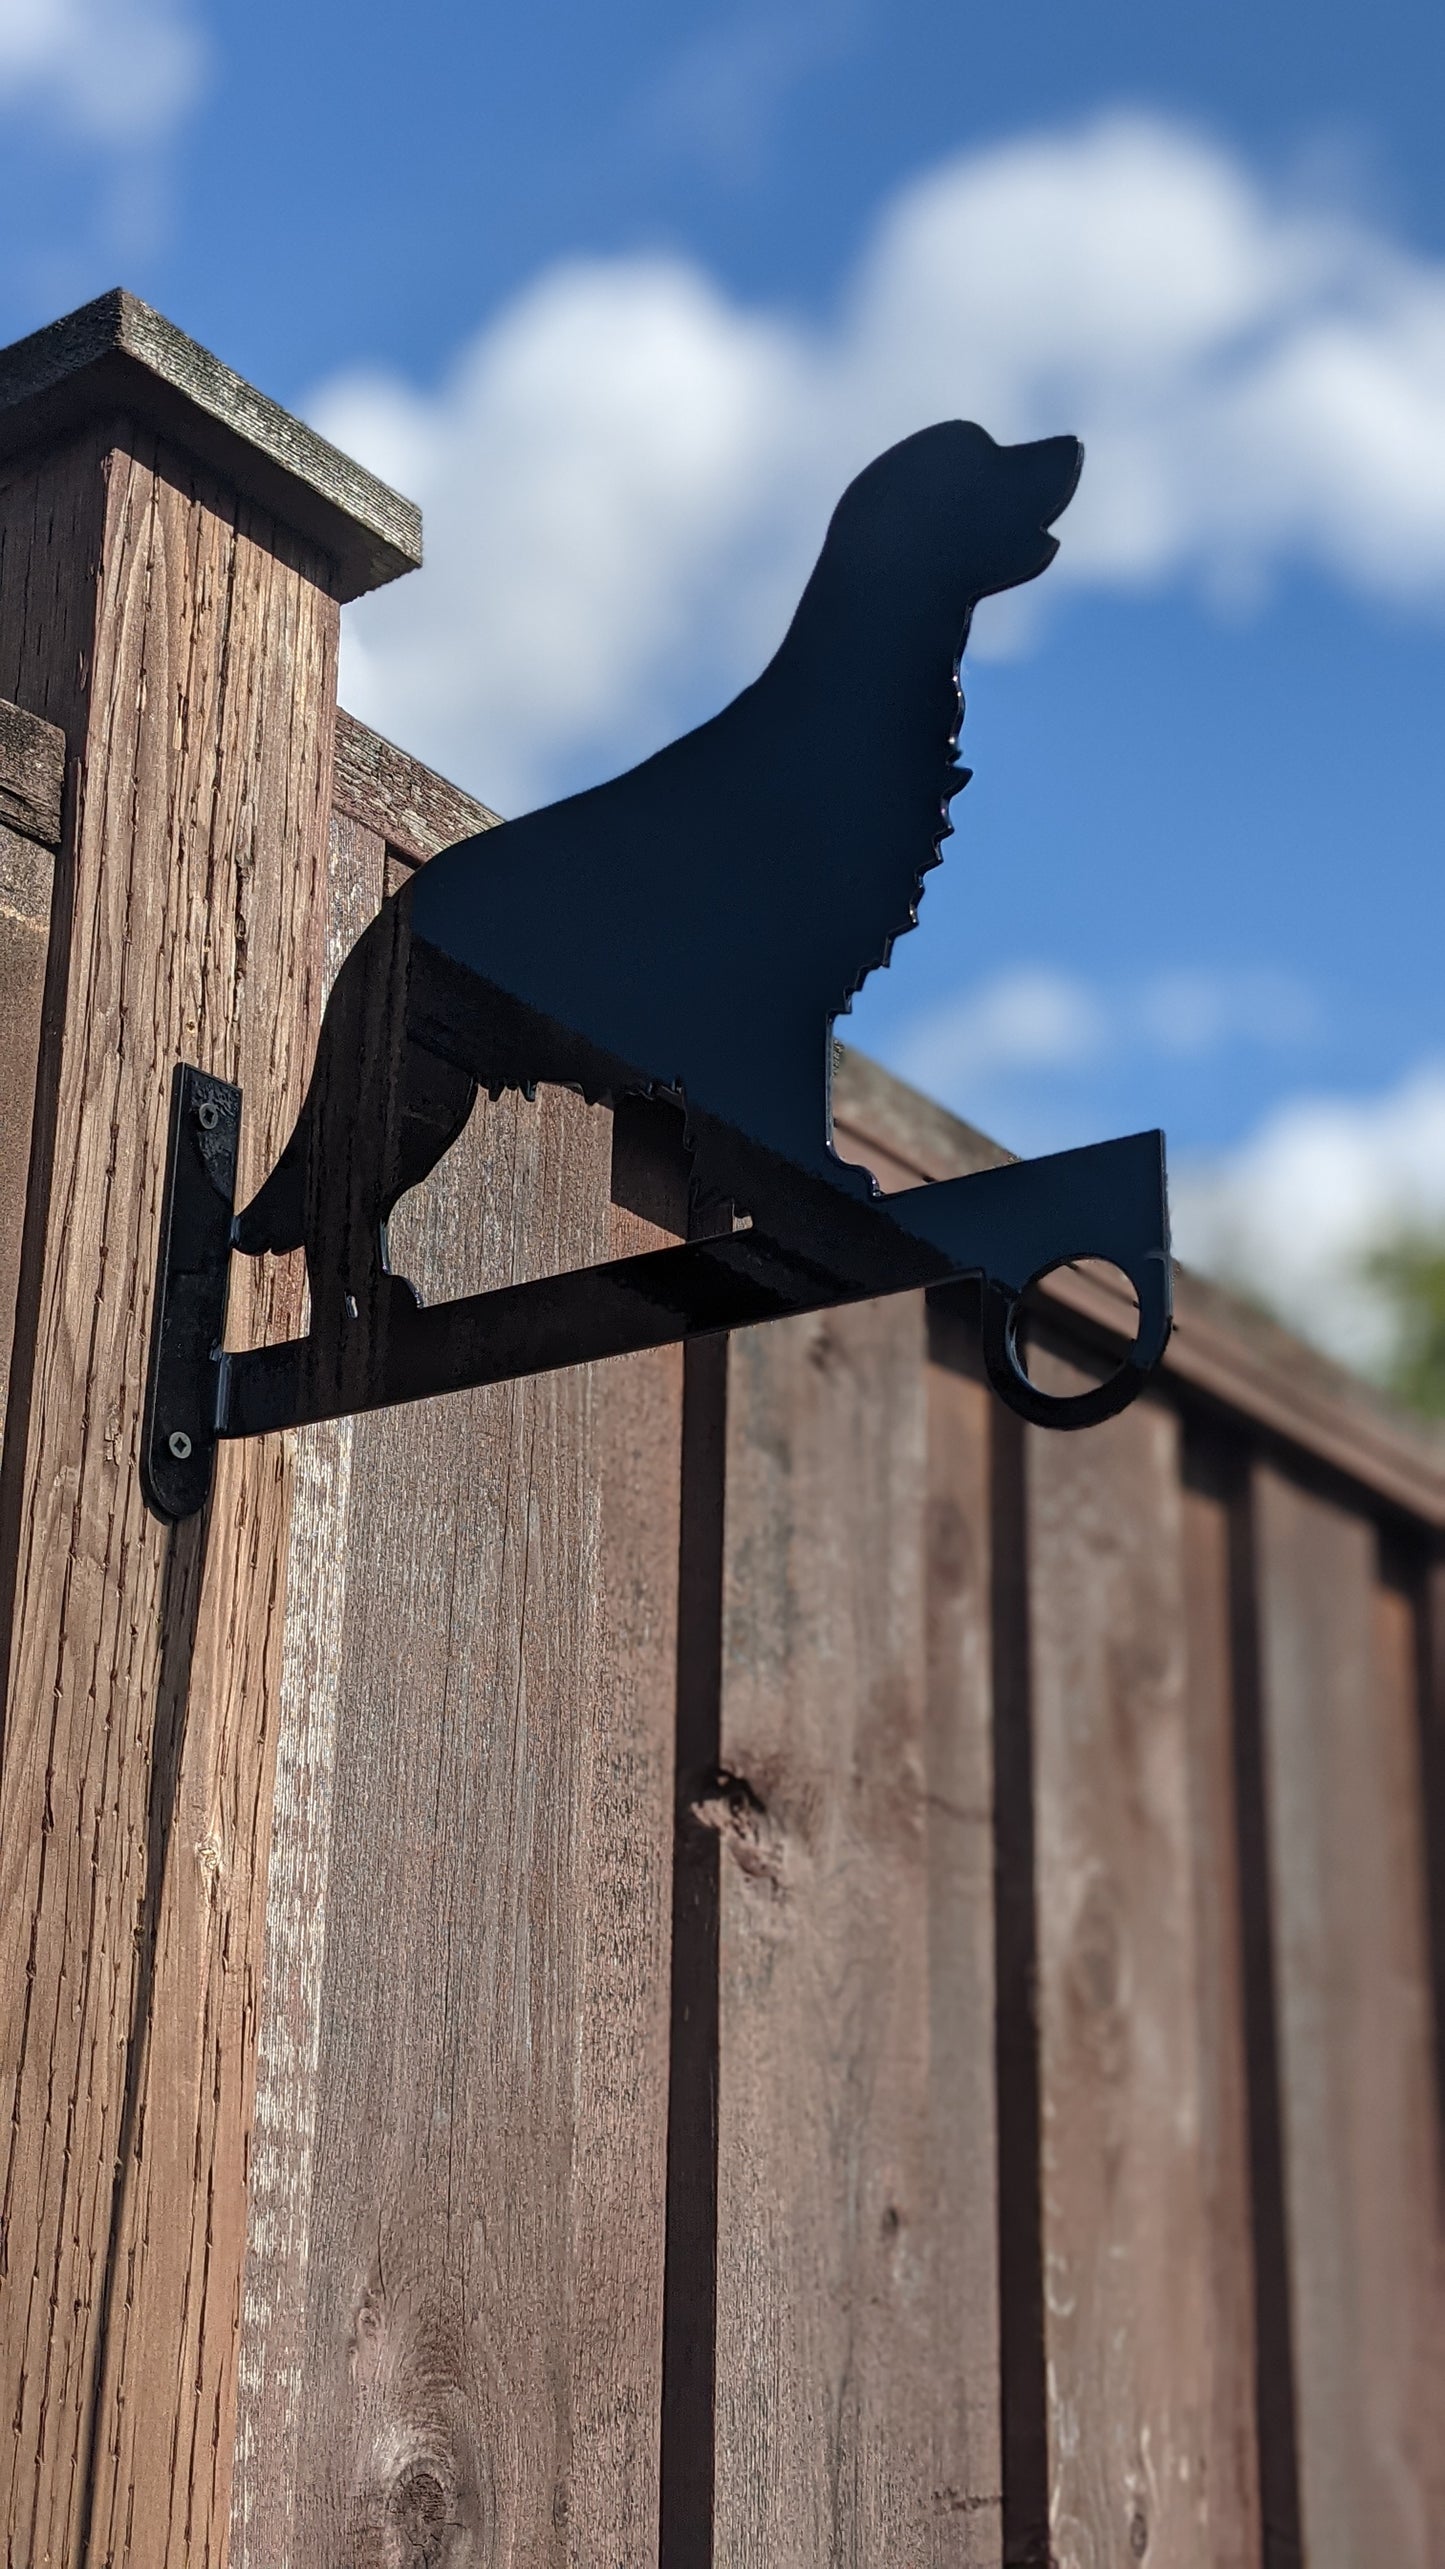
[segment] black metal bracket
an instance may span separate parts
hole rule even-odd
[[[1073,495],[1082,449],[1068,436],[1002,448],[973,424],[947,421],[879,456],[845,492],[788,634],[767,670],[725,710],[624,776],[444,850],[390,900],[347,957],[325,1011],[310,1088],[292,1138],[249,1206],[233,1213],[240,1093],[183,1066],[174,1089],[143,1466],[149,1504],[172,1520],[204,1504],[216,1443],[863,1300],[979,1279],[985,1363],[1000,1395],[1030,1421],[1081,1428],[1122,1409],[1161,1357],[1170,1329],[1171,1277],[1162,1135],[1152,1132],[887,1195],[831,1147],[832,1023],[915,917],[961,786],[959,662],[976,600],[1038,576],[1057,550],[1049,528]],[[387,1259],[387,1218],[455,1142],[477,1097],[548,1082],[619,1109],[638,1098],[676,1109],[696,1235],[678,1246],[425,1309]],[[1111,1262],[1132,1284],[1139,1311],[1134,1342],[1110,1379],[1071,1397],[1050,1397],[1029,1380],[1018,1346],[1023,1295],[1048,1270],[1085,1258]],[[223,1351],[229,1258],[305,1251],[312,1313],[307,1338],[245,1352]]]
[[[218,1427],[219,1354],[225,1331],[241,1107],[240,1090],[181,1063],[173,1075],[158,1271],[147,1395],[142,1434],[142,1480],[147,1503],[166,1520],[181,1520],[201,1508],[209,1491]]]
[[[1148,1132],[846,1205],[824,1239],[816,1219],[792,1239],[755,1226],[425,1308],[402,1278],[389,1275],[369,1308],[346,1312],[342,1330],[237,1353],[223,1348],[241,1092],[183,1065],[176,1073],[143,1472],[148,1503],[167,1520],[187,1516],[205,1502],[216,1444],[906,1291],[979,1281],[984,1355],[992,1385],[1012,1409],[1038,1425],[1081,1429],[1114,1415],[1132,1400],[1165,1350],[1173,1312],[1163,1134]],[[1077,1395],[1048,1395],[1027,1376],[1018,1337],[1028,1289],[1056,1267],[1089,1257],[1110,1262],[1132,1283],[1139,1311],[1135,1339],[1111,1376]]]

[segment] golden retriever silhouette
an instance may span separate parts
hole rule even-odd
[[[949,421],[918,432],[871,462],[845,490],[787,634],[763,674],[722,711],[622,776],[445,849],[387,903],[345,962],[325,1013],[312,1080],[293,1138],[236,1227],[236,1246],[251,1254],[306,1248],[316,1318],[375,1293],[386,1263],[385,1223],[398,1198],[425,1178],[463,1127],[477,1091],[561,1082],[596,1100],[661,1094],[682,1104],[697,1195],[747,1201],[749,1165],[780,1164],[857,1197],[873,1183],[832,1151],[830,1097],[832,1022],[915,919],[923,881],[950,830],[948,803],[968,777],[954,757],[962,713],[957,671],[976,601],[1037,577],[1058,550],[1049,528],[1073,497],[1083,452],[1071,436],[1001,447],[975,424]]]

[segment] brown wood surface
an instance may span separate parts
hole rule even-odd
[[[972,2497],[996,2498],[990,2455],[981,2491],[957,2487],[956,2386],[937,2386],[936,2194],[930,2162],[927,1676],[923,1566],[927,1496],[923,1310],[916,1299],[741,1333],[731,1342],[720,1739],[723,1774],[697,1815],[721,1836],[715,2558],[729,2564],[840,2562],[865,2567],[973,2557]],[[943,2459],[939,2405],[953,2430]]]
[[[1365,2560],[1418,2569],[1442,2557],[1439,2177],[1419,1761],[1416,1631],[1410,1596],[1381,1580],[1372,1525],[1270,1467],[1259,1468],[1254,1494],[1259,1630],[1303,2545],[1308,2569],[1354,2569]]]
[[[293,1537],[291,1612],[303,1617],[271,1906],[262,2106],[253,2204],[234,2562],[242,2564],[640,2562],[656,2557],[681,1362],[674,1350],[362,1420],[345,1455],[315,1453],[316,1513]],[[610,1201],[610,1118],[552,1092],[481,1108],[447,1165],[397,1216],[395,1256],[429,1296],[645,1246],[661,1235]],[[337,856],[380,881],[381,840],[340,822]]]
[[[333,799],[337,811],[378,835],[399,855],[420,862],[445,846],[496,824],[498,815],[341,709],[337,717]]]
[[[316,2097],[341,1658],[350,1551],[348,1529],[355,1422],[342,1419],[295,1434],[263,1971],[258,2003],[256,2092],[249,2174],[247,2251],[240,2334],[230,2557],[236,2569],[259,2560],[280,2565],[288,2556],[305,2342],[305,2286],[310,2233]],[[329,833],[324,989],[384,897],[386,860],[383,841],[332,810]]]
[[[1426,1851],[1426,1887],[1434,2021],[1433,2067],[1435,2079],[1437,2128],[1445,2136],[1445,1559],[1437,1547],[1428,1546],[1414,1565],[1419,1585],[1420,1758],[1423,1832]]]
[[[57,877],[57,1018],[39,1080],[44,1177],[30,1194],[0,1533],[9,1638],[6,1751],[0,1791],[0,2028],[8,2129],[3,2344],[7,2556],[15,2565],[123,2557],[129,2565],[220,2560],[228,2511],[232,2396],[245,2218],[245,2162],[281,1619],[278,1579],[288,1498],[283,1445],[227,1451],[208,1515],[171,1535],[143,1511],[136,1468],[170,1069],[181,1056],[243,1083],[243,1181],[260,1173],[294,1113],[313,1031],[337,617],[321,565],[173,453],[138,436],[105,454],[98,437],[0,477],[0,692],[63,726],[82,765],[74,829]],[[238,1329],[284,1327],[295,1291],[284,1275],[238,1294]]]
[[[1042,2172],[1042,2272],[1049,2397],[1049,2532],[1060,2569],[1153,2558],[1175,2569],[1213,2569],[1220,2556],[1210,2512],[1216,2479],[1210,2345],[1214,2253],[1205,2170],[1192,1825],[1179,1426],[1163,1403],[1149,1398],[1086,1436],[1027,1431],[1027,1500],[1033,1712]],[[1076,1365],[1042,1358],[1030,1368],[1053,1389],[1075,1388],[1087,1377]]]
[[[52,850],[59,845],[66,755],[64,734],[9,702],[0,700],[0,828],[13,830]]]
[[[993,1761],[992,1756],[993,1408],[971,1323],[955,1312],[935,1307],[928,1316],[925,1762],[927,1802],[930,2177],[934,2189],[929,2250],[935,2448],[931,2461],[937,2558],[965,2569],[989,2569],[1001,2559],[1002,2521],[995,2024]]]
[[[0,825],[0,1439],[3,1435],[22,1245],[45,987],[55,863],[53,850]]]
[[[1238,1486],[1232,1457],[1203,1446],[1186,1451],[1182,1511],[1187,1700],[1186,1732],[1199,2060],[1199,2154],[1204,2206],[1208,2302],[1207,2362],[1211,2401],[1205,2493],[1213,2569],[1260,2569],[1262,2542],[1258,2457],[1254,2254],[1237,1783],[1235,1612],[1232,1579]]]
[[[37,1083],[56,852],[60,844],[67,745],[63,731],[7,700],[0,700],[0,1437],[3,1441]]]

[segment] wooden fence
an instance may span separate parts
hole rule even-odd
[[[10,1351],[0,1529],[7,1723],[0,1781],[0,2048],[8,2107],[0,2332],[8,2562],[253,2569],[709,2569],[1134,2568],[1427,2569],[1445,2559],[1440,2142],[1442,1460],[1441,1449],[1263,1320],[1189,1278],[1162,1380],[1122,1419],[1077,1438],[1021,1428],[985,1390],[967,1295],[908,1298],[225,1450],[208,1516],[169,1532],[143,1512],[135,1472],[168,1075],[181,1056],[242,1083],[246,1184],[266,1169],[300,1093],[328,973],[399,875],[490,815],[334,708],[337,601],[401,567],[416,538],[401,505],[142,309],[114,297],[0,362],[0,1352]],[[407,1269],[429,1294],[542,1273],[677,1234],[681,1175],[650,1121],[551,1093],[489,1105],[396,1225]],[[982,1165],[992,1146],[863,1061],[842,1060],[842,1144],[896,1184]],[[1107,1363],[1122,1307],[1098,1278],[1064,1276],[1039,1317],[1033,1366],[1061,1385]],[[299,1277],[242,1278],[235,1336],[295,1326]]]

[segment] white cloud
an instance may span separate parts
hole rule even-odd
[[[1360,1272],[1369,1251],[1403,1231],[1445,1229],[1445,1062],[1424,1064],[1393,1090],[1373,1099],[1299,1098],[1278,1108],[1242,1148],[1220,1160],[1170,1170],[1176,1246],[1184,1261],[1243,1286],[1270,1304],[1288,1323],[1346,1362],[1366,1371],[1379,1370],[1392,1352],[1390,1307]]]
[[[204,69],[205,46],[183,0],[0,0],[0,107],[47,111],[81,136],[120,145],[150,142],[171,128],[196,97]]]
[[[731,667],[745,647],[728,628],[728,599],[707,592],[720,555],[742,559],[766,520],[770,490],[802,399],[794,343],[777,325],[733,309],[698,272],[672,261],[575,263],[552,272],[467,351],[439,396],[430,400],[384,378],[348,380],[311,406],[323,430],[423,503],[429,567],[350,626],[345,695],[355,710],[466,778],[487,774],[490,799],[507,809],[528,801],[548,765],[581,744],[625,752],[667,725],[675,656],[704,657],[697,622],[711,616],[718,660]]]
[[[1319,1010],[1313,994],[1291,974],[1267,967],[1222,972],[1189,967],[1158,972],[1141,982],[1126,1005],[1127,1030],[1152,1049],[1179,1059],[1200,1058],[1228,1044],[1245,1043],[1284,1051],[1306,1042],[1319,1028]]]
[[[1051,580],[1128,589],[1188,578],[1210,593],[1249,596],[1282,562],[1307,561],[1369,592],[1433,607],[1445,602],[1445,270],[1354,218],[1288,203],[1213,142],[1161,119],[1115,116],[1073,132],[1032,136],[962,156],[905,188],[885,210],[832,326],[822,331],[743,307],[685,262],[619,258],[551,270],[479,335],[432,393],[381,375],[332,383],[310,405],[324,431],[420,498],[428,514],[429,569],[352,613],[344,685],[356,710],[511,808],[643,752],[752,674],[776,637],[842,482],[873,450],[936,416],[974,415],[1006,439],[1070,427],[1085,435],[1090,459]],[[1025,639],[1033,603],[984,611],[981,647]]]
[[[1095,992],[1080,980],[1043,966],[1011,969],[919,1016],[891,1049],[892,1062],[901,1075],[942,1098],[965,1096],[981,1081],[1008,1073],[1074,1070],[1093,1060],[1107,1047],[1110,1031],[1107,1015]]]
[[[890,1062],[902,1075],[966,1112],[977,1107],[981,1083],[1076,1072],[1115,1057],[1153,1054],[1193,1060],[1241,1043],[1286,1051],[1310,1039],[1318,1014],[1312,994],[1288,974],[1256,967],[1221,972],[1188,967],[1139,976],[1111,992],[1044,965],[1013,967],[920,1012],[888,1046]]]

